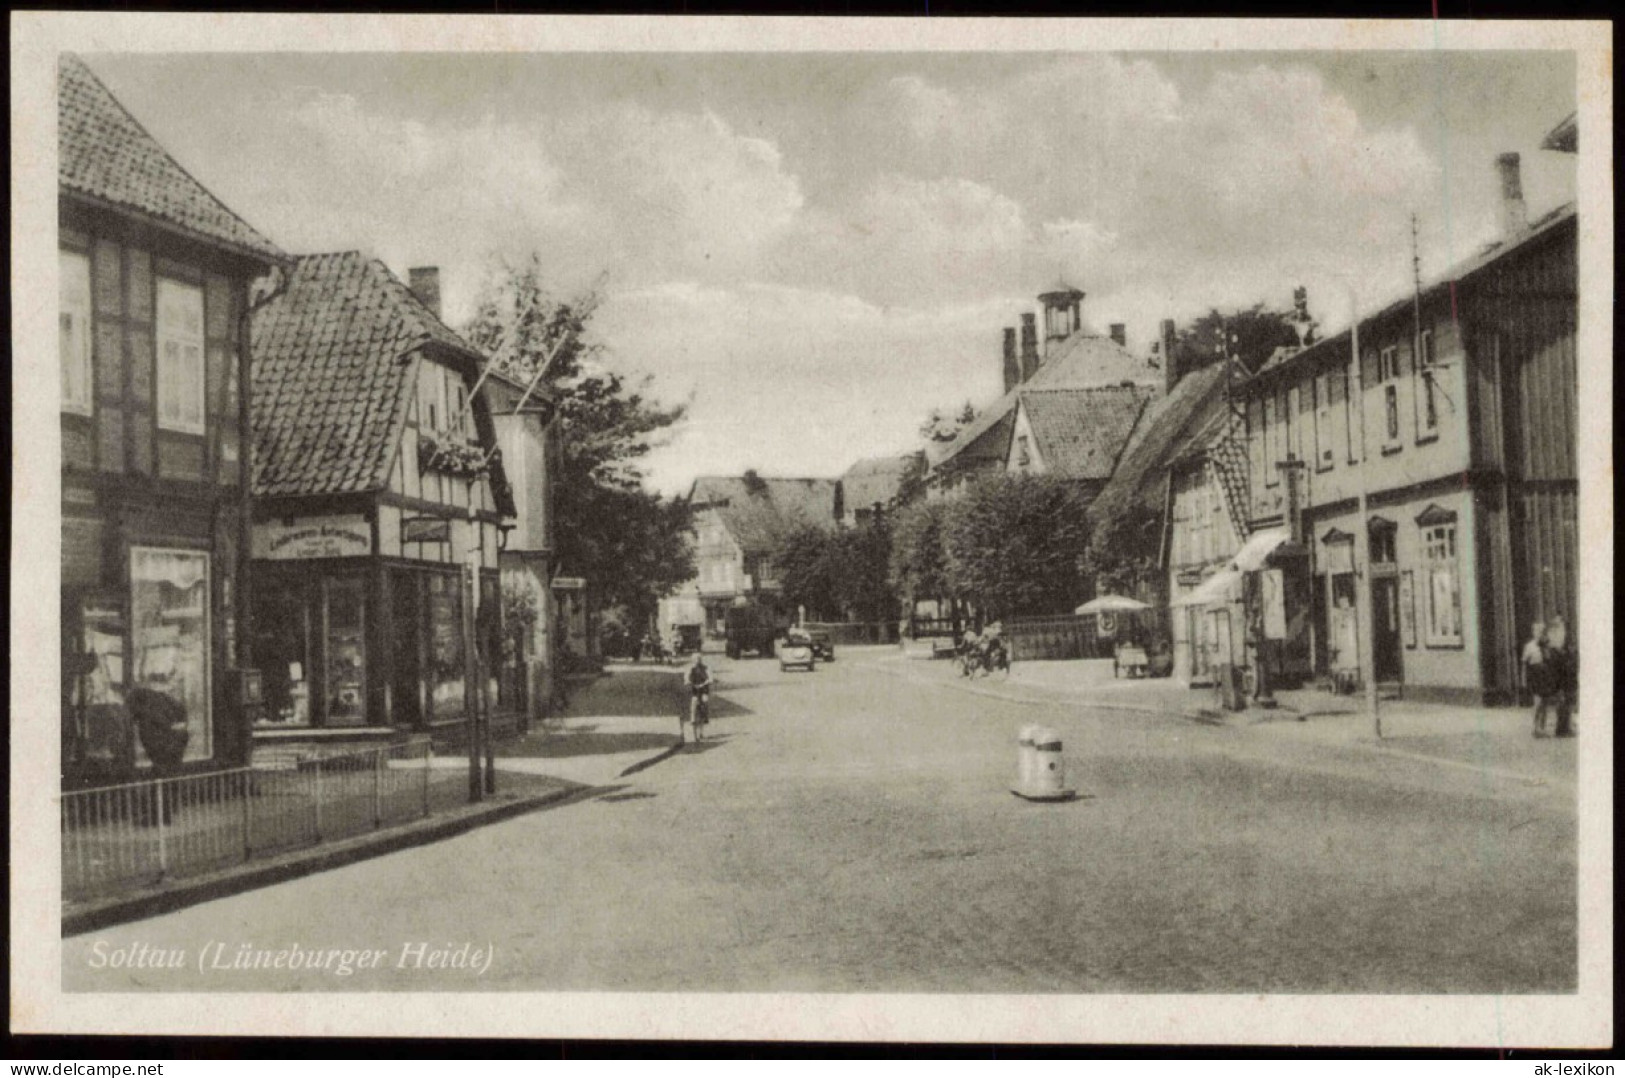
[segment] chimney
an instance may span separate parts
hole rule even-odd
[[[1527,209],[1522,192],[1520,169],[1520,155],[1514,151],[1498,155],[1496,162],[1501,188],[1501,222],[1503,238],[1509,240],[1517,237],[1528,229]]]
[[[1174,319],[1165,319],[1161,321],[1160,332],[1165,378],[1165,394],[1172,392],[1181,376],[1175,350],[1176,336]]]
[[[438,266],[416,267],[409,270],[409,288],[420,302],[438,318],[441,317],[441,297]]]
[[[1027,382],[1039,368],[1039,358],[1037,348],[1036,316],[1033,312],[1022,313],[1020,364],[1021,382]]]
[[[1126,326],[1122,323],[1112,323],[1109,327],[1109,332],[1111,339],[1121,347],[1126,347]]]
[[[1017,332],[1015,327],[1005,327],[1003,331],[1003,341],[1002,364],[1004,390],[1006,394],[1022,381],[1022,376],[1017,353]]]

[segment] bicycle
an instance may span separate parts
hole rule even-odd
[[[703,741],[705,727],[709,721],[709,689],[691,692],[691,696],[688,720],[696,743]]]

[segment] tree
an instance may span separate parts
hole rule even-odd
[[[1249,308],[1225,313],[1212,309],[1178,332],[1173,349],[1175,360],[1184,374],[1222,360],[1227,353],[1236,356],[1248,372],[1255,372],[1280,347],[1313,342],[1316,323],[1308,315],[1306,290],[1300,288],[1294,291],[1294,309],[1287,312],[1271,310],[1261,303]],[[1304,321],[1310,329],[1301,343],[1294,323]]]
[[[945,545],[945,529],[950,503],[942,500],[925,500],[910,503],[896,515],[892,528],[889,581],[892,589],[912,606],[917,600],[947,597],[949,590]]]
[[[1160,550],[1162,540],[1163,514],[1145,503],[1137,501],[1130,506],[1096,520],[1085,551],[1081,568],[1096,594],[1119,594],[1137,598],[1150,585],[1161,568]]]
[[[940,409],[933,409],[919,429],[920,435],[928,441],[942,443],[952,442],[963,429],[975,421],[978,415],[975,408],[968,400],[958,412],[950,416],[946,414]]]
[[[839,565],[835,536],[812,524],[804,524],[792,530],[781,539],[773,559],[783,598],[791,608],[804,607],[811,620],[830,620],[838,617]]]
[[[894,620],[897,612],[897,597],[890,583],[890,566],[892,547],[892,530],[887,516],[882,513],[873,515],[855,527],[838,533],[834,544],[836,592],[839,607],[850,617],[862,622],[871,623]]]
[[[1082,596],[1085,586],[1078,567],[1089,537],[1085,502],[1074,483],[1048,476],[1001,474],[980,479],[949,509],[945,530],[946,567],[950,590],[974,603],[988,617],[1069,612]]]
[[[664,406],[649,398],[652,376],[630,382],[601,364],[601,347],[588,337],[590,319],[600,301],[596,289],[570,300],[560,300],[548,289],[540,257],[536,253],[517,263],[493,262],[477,299],[475,313],[461,331],[475,348],[494,358],[500,370],[526,383],[540,371],[545,385],[558,396],[559,449],[553,472],[553,530],[559,564],[592,581],[604,606],[621,606],[642,619],[652,616],[657,599],[692,577],[695,563],[687,537],[691,519],[687,503],[643,490],[643,457],[666,440],[686,414],[686,405]]]

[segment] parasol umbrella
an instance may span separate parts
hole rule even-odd
[[[1149,604],[1128,597],[1108,594],[1095,598],[1076,608],[1074,613],[1080,615],[1110,613],[1121,613],[1142,611],[1151,609]]]

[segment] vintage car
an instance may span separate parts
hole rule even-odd
[[[811,641],[815,657],[818,661],[829,662],[833,661],[835,657],[833,642],[831,633],[826,630],[810,630],[808,634]]]
[[[786,670],[798,666],[810,671],[814,669],[815,663],[814,645],[812,639],[804,633],[791,632],[778,641],[776,650],[781,670]]]

